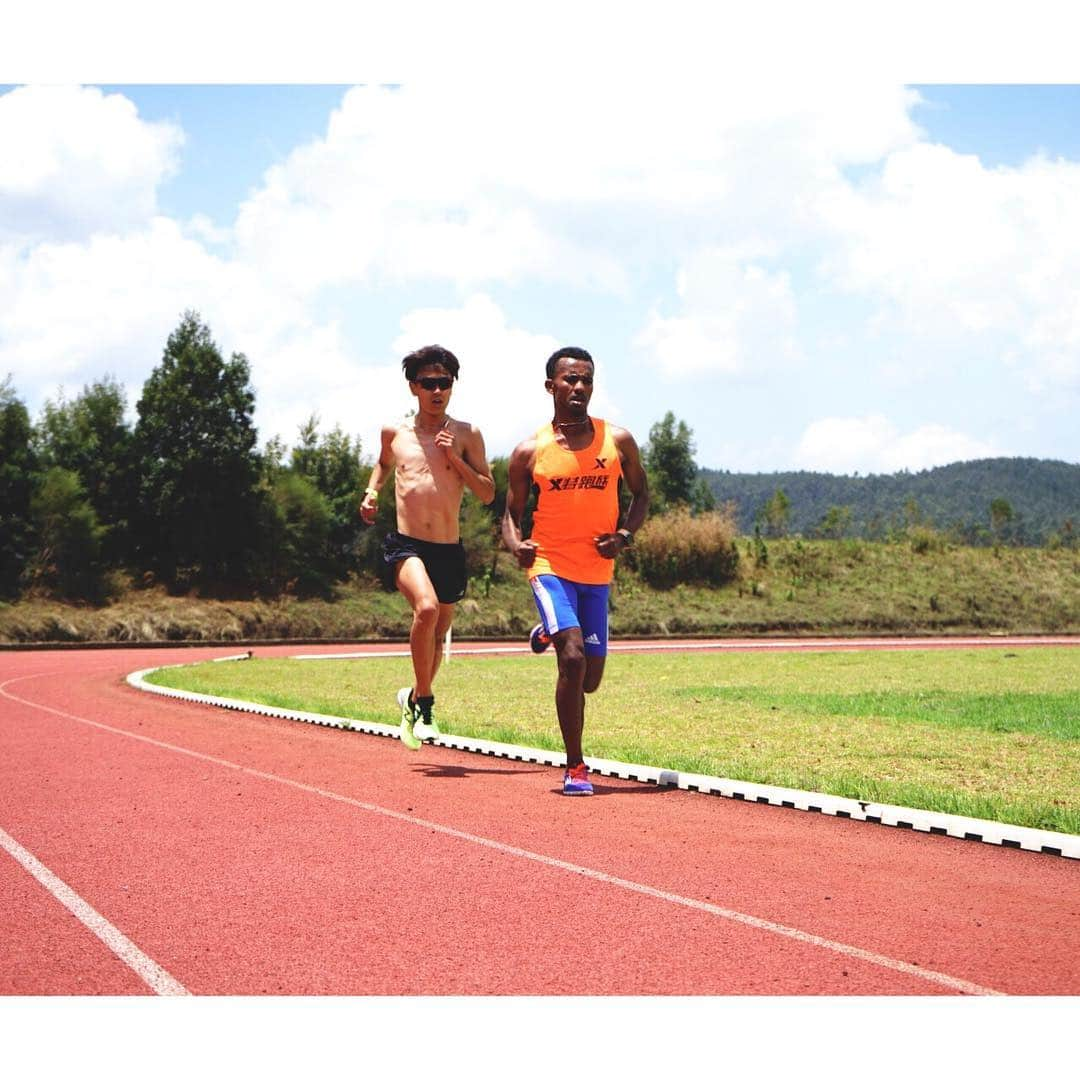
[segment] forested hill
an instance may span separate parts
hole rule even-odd
[[[952,531],[959,540],[972,543],[1042,544],[1056,540],[1074,544],[1080,528],[1080,464],[1025,458],[994,458],[952,464],[915,473],[905,471],[891,475],[845,476],[808,472],[764,473],[747,474],[703,469],[699,472],[720,503],[734,501],[741,531],[752,533],[757,522],[765,532],[769,502],[781,489],[786,497],[786,521],[776,522],[776,502],[773,506],[772,531],[818,535],[881,537],[906,526],[928,524],[937,529]]]

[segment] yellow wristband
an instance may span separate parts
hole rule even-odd
[[[370,487],[365,490],[365,497],[369,495],[377,500],[379,494],[378,489],[370,488]]]

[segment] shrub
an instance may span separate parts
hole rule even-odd
[[[947,545],[944,536],[928,525],[917,525],[910,528],[907,533],[912,551],[918,554],[925,554],[933,552],[941,552],[945,550]]]
[[[680,582],[692,582],[722,585],[732,580],[736,575],[739,557],[735,544],[737,529],[733,505],[729,504],[721,509],[693,516],[685,507],[650,519],[637,534],[633,549],[633,564],[644,581],[655,587],[668,588]]]

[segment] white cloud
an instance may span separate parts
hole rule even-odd
[[[1080,164],[1036,158],[1020,168],[997,169],[921,140],[910,116],[911,92],[883,82],[829,88],[750,77],[735,85],[689,88],[672,79],[596,89],[556,78],[524,86],[438,84],[350,90],[319,135],[266,173],[227,230],[196,214],[185,225],[156,216],[157,188],[177,162],[183,136],[174,126],[147,124],[123,96],[76,88],[26,88],[0,97],[0,378],[10,370],[30,399],[113,372],[136,394],[184,308],[198,309],[225,353],[241,349],[251,358],[260,433],[291,436],[311,412],[374,445],[377,422],[409,407],[398,360],[411,347],[441,340],[463,360],[453,408],[482,427],[492,453],[504,453],[551,414],[543,387],[543,360],[556,346],[542,304],[576,297],[626,325],[603,327],[615,349],[634,346],[669,379],[663,406],[683,416],[696,404],[678,376],[762,377],[785,402],[785,431],[804,428],[811,405],[792,388],[791,371],[810,360],[830,379],[827,420],[807,426],[799,450],[804,467],[890,471],[995,452],[957,429],[912,423],[906,434],[872,412],[885,397],[879,378],[893,364],[890,391],[912,393],[916,377],[930,394],[942,372],[980,379],[985,411],[1043,416],[1019,401],[1000,408],[987,401],[1001,376],[1065,409],[1080,379]],[[359,339],[344,305],[360,291],[405,297],[394,341]],[[606,394],[622,359],[601,367],[594,410],[619,418]],[[510,288],[520,309],[540,311],[527,325],[511,325],[500,302]],[[844,304],[853,298],[877,320],[862,327]],[[854,183],[844,167],[881,165],[879,172]],[[620,401],[656,393],[623,382]],[[430,299],[421,310],[407,292],[419,282]],[[827,318],[812,319],[822,296],[834,305]],[[758,422],[757,445],[772,445]]]
[[[795,451],[795,468],[815,471],[848,474],[858,471],[864,473],[890,473],[905,469],[914,471],[958,461],[998,456],[1000,452],[993,445],[938,424],[923,425],[904,435],[884,416],[877,414],[860,417],[832,417],[815,421],[806,428]]]
[[[30,85],[0,95],[0,145],[3,149],[3,166],[0,170],[0,242],[83,239],[100,232],[147,223],[156,210],[156,192],[159,182],[175,168],[183,136],[175,125],[141,121],[132,102],[119,93],[106,95],[96,88]]]
[[[39,244],[25,253],[0,248],[0,371],[13,373],[19,391],[33,411],[60,386],[75,393],[86,383],[109,373],[125,385],[132,410],[151,369],[159,363],[168,336],[188,308],[198,312],[226,357],[236,350],[249,356],[258,399],[256,419],[261,433],[270,434],[280,408],[287,435],[318,405],[321,395],[333,398],[332,382],[349,371],[348,349],[334,325],[315,322],[296,296],[283,288],[270,288],[254,268],[210,254],[172,220],[157,217],[145,228],[122,235],[97,235],[85,243]]]
[[[932,357],[936,366],[951,366],[977,353],[985,378],[1006,365],[1023,365],[1032,388],[1080,387],[1080,164],[1036,157],[1019,167],[986,168],[975,156],[958,154],[944,146],[922,144],[893,152],[886,161],[879,177],[858,187],[834,188],[819,204],[820,213],[834,231],[837,245],[822,263],[823,274],[841,289],[873,297],[880,303],[875,334],[910,339],[912,353]]]
[[[741,261],[737,252],[718,250],[699,253],[685,264],[678,277],[678,292],[683,314],[667,318],[654,311],[633,344],[649,352],[664,373],[673,378],[688,378],[704,372],[731,374],[744,372],[775,370],[798,362],[802,355],[795,337],[796,309],[789,276],[785,271],[771,272],[759,265]]]
[[[877,158],[892,148],[910,144],[917,132],[906,111],[912,95],[898,86],[868,86],[864,94],[749,82],[737,93],[711,87],[691,92],[676,82],[641,81],[582,92],[575,82],[554,79],[538,84],[363,87],[348,91],[322,137],[298,149],[270,173],[238,214],[236,233],[241,256],[310,290],[329,283],[389,278],[450,280],[465,288],[530,279],[558,281],[589,289],[621,293],[658,258],[689,257],[701,246],[754,244],[778,250],[786,233],[809,229],[810,193],[834,181],[841,164]]]

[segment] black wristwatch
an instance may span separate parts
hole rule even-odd
[[[633,533],[624,527],[616,530],[617,535],[621,536],[624,542],[624,547],[630,547],[633,543]]]

